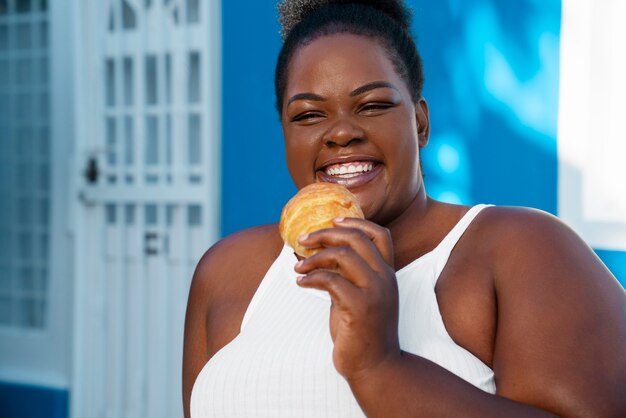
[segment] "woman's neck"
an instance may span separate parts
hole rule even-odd
[[[467,210],[467,207],[442,203],[435,200],[426,195],[424,187],[421,187],[411,204],[397,217],[385,226],[390,230],[394,248],[395,268],[399,269],[416,259],[433,250],[454,226]]]

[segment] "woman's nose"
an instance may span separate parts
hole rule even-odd
[[[337,145],[342,147],[346,146],[354,141],[360,141],[364,139],[364,133],[362,128],[347,118],[344,118],[334,123],[325,133],[323,138],[324,144],[328,146]]]

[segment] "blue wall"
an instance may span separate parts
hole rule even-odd
[[[423,155],[427,182],[427,190],[432,197],[466,204],[487,203],[529,206],[557,213],[557,153],[556,144],[559,66],[560,1],[515,1],[474,0],[474,1],[441,1],[435,6],[424,1],[415,2],[415,20],[414,29],[424,61],[426,78],[424,95],[430,104],[432,128],[431,140]]]
[[[290,179],[284,159],[283,139],[275,104],[273,85],[275,63],[281,44],[278,25],[273,0],[222,1],[223,17],[223,114],[222,229],[223,236],[253,225],[278,221],[282,207],[296,190]]]
[[[626,252],[617,251],[603,250],[596,249],[595,252],[601,259],[613,274],[620,282],[626,290]]]

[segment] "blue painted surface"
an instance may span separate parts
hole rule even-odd
[[[278,221],[282,207],[296,190],[289,176],[284,158],[283,138],[274,98],[274,74],[275,62],[281,45],[274,1],[243,0],[245,1],[222,1],[223,19],[223,91],[222,226],[222,234],[226,235],[249,226]]]
[[[67,418],[69,415],[69,392],[65,390],[39,387],[0,382],[0,417],[5,418]]]
[[[560,20],[561,16],[560,1],[539,1],[528,0],[513,2],[478,0],[467,2],[449,0],[436,3],[420,1],[414,3],[414,32],[418,38],[418,46],[423,56],[426,78],[424,96],[430,105],[432,129],[430,144],[422,153],[428,194],[436,198],[457,203],[473,204],[486,202],[502,205],[517,205],[534,207],[556,214],[557,206],[557,134]],[[456,151],[458,164],[450,166],[450,150]]]
[[[593,249],[596,253],[601,259],[626,290],[626,252],[603,250]]]

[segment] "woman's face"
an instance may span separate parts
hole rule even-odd
[[[321,37],[296,51],[289,65],[287,86],[283,100],[282,123],[284,134],[288,167],[296,186],[300,188],[314,182],[331,182],[344,184],[356,195],[367,218],[383,225],[400,215],[416,197],[422,185],[419,161],[419,148],[426,145],[429,132],[427,104],[422,101],[416,106],[405,83],[396,72],[384,49],[377,41],[367,37],[349,34],[337,34]]]

